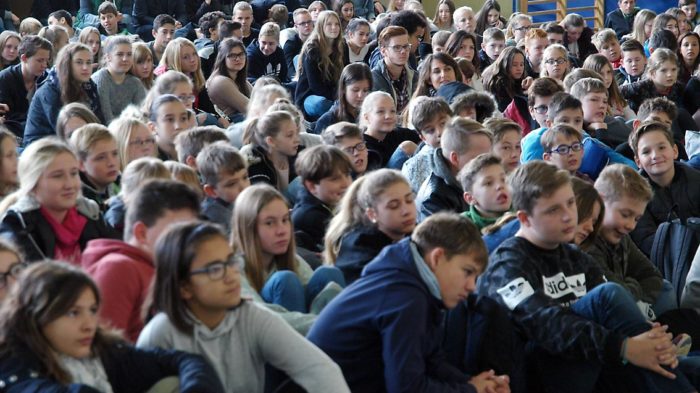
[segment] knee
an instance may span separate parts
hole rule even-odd
[[[278,287],[288,287],[295,286],[302,287],[300,280],[294,272],[287,270],[279,271],[274,273],[269,277],[268,282]]]
[[[611,282],[607,282],[602,284],[595,288],[601,295],[606,301],[611,302],[624,301],[628,299],[632,300],[634,303],[634,300],[628,290],[619,284]]]
[[[320,266],[315,270],[314,275],[318,275],[322,278],[327,282],[331,282],[331,281],[335,282],[341,286],[341,287],[345,287],[346,283],[343,274],[341,270],[334,266]]]
[[[408,157],[413,156],[413,155],[417,149],[417,145],[414,142],[410,141],[403,141],[399,146],[399,147]]]

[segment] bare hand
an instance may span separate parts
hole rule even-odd
[[[183,27],[181,22],[180,21],[176,21],[175,24],[175,28],[178,29]]]
[[[528,90],[534,81],[534,78],[533,78],[529,76],[524,79],[523,80],[521,84],[523,90],[526,91]]]
[[[661,365],[672,365],[676,364],[675,354],[671,355],[670,351],[675,349],[671,340],[672,336],[667,330],[667,326],[659,326],[639,335],[628,338],[624,354],[624,358],[634,365],[650,370],[670,379],[675,379],[676,375],[664,369]],[[660,358],[665,360],[660,362]]]
[[[471,378],[469,383],[475,387],[478,393],[510,393],[509,382],[508,376],[497,376],[494,370],[487,370]]]
[[[3,103],[0,103],[0,113],[5,113],[10,111],[10,109],[8,105]]]

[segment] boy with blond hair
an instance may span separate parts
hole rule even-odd
[[[607,282],[603,272],[595,261],[573,244],[578,218],[576,202],[569,173],[542,161],[533,161],[521,166],[509,177],[514,209],[521,226],[515,237],[506,240],[491,254],[488,267],[478,282],[477,292],[488,296],[507,308],[517,328],[521,330],[529,341],[527,352],[528,363],[533,365],[533,382],[537,391],[593,392],[596,386],[606,386],[606,391],[679,392],[694,390],[683,374],[675,369],[678,363],[671,335],[666,333],[667,326],[650,325],[639,311],[633,298],[625,288],[615,283]]]
[[[77,155],[79,160],[83,196],[96,202],[104,213],[108,207],[107,200],[118,193],[119,189],[117,181],[120,175],[120,159],[116,140],[105,126],[98,124],[88,124],[74,131],[70,139],[70,145]]]
[[[280,29],[278,24],[274,22],[267,22],[261,27],[257,39],[253,40],[253,44],[248,46],[246,50],[247,54],[248,67],[247,78],[250,83],[254,84],[257,79],[263,76],[273,77],[281,83],[285,83],[289,82],[288,67],[285,58],[284,50],[279,45],[280,33]]]
[[[464,199],[469,205],[469,209],[461,214],[470,219],[480,230],[495,223],[501,216],[510,210],[511,202],[510,192],[507,187],[505,169],[501,162],[500,158],[489,152],[478,156],[470,162],[460,171],[458,178],[464,191]]]

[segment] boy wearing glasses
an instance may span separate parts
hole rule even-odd
[[[383,91],[391,95],[396,105],[397,113],[401,113],[406,108],[411,97],[418,82],[418,73],[413,70],[408,64],[409,56],[411,52],[411,46],[408,32],[405,28],[397,26],[387,26],[381,33],[378,40],[382,58],[375,67],[372,68],[372,75],[374,91]]]
[[[579,130],[566,124],[558,124],[545,131],[541,138],[541,143],[544,149],[543,159],[553,164],[558,168],[568,171],[572,175],[578,176],[590,182],[588,176],[578,173],[583,155],[583,135]]]
[[[282,37],[280,40],[283,49],[288,71],[291,77],[295,76],[298,65],[296,59],[300,53],[304,43],[313,31],[314,24],[310,14],[306,8],[297,8],[293,14],[294,28],[285,29],[282,33]]]
[[[160,234],[175,223],[197,219],[199,212],[199,198],[195,191],[184,183],[168,180],[154,180],[145,184],[129,199],[125,225],[124,241],[113,239],[97,239],[89,242],[81,257],[81,265],[96,283],[102,296],[100,316],[113,327],[122,330],[129,341],[135,342],[144,325],[141,312],[155,273],[153,249]]]

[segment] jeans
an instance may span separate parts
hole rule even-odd
[[[280,305],[290,311],[295,311],[304,313],[308,311],[308,306],[313,300],[326,286],[331,281],[335,282],[342,287],[345,287],[345,281],[341,271],[337,268],[329,266],[322,266],[315,270],[305,289],[295,272],[287,270],[279,271],[272,274],[265,283],[260,293],[265,302]]]
[[[390,169],[395,169],[400,171],[402,168],[404,163],[411,157],[403,150],[399,146],[393,153],[388,162],[386,167]]]
[[[317,118],[324,114],[332,107],[333,101],[329,100],[323,96],[311,95],[306,97],[303,104],[304,110],[308,115],[312,117]]]
[[[584,359],[575,359],[548,353],[543,350],[535,348],[532,354],[534,358],[538,374],[542,384],[541,390],[549,392],[565,392],[578,393],[591,392],[596,388],[605,391],[666,392],[689,392],[694,390],[683,374],[676,371],[677,378],[672,380],[648,370],[631,365],[613,364],[602,364],[598,362]],[[596,287],[571,306],[571,311],[581,317],[599,324],[626,337],[635,336],[649,330],[650,326],[640,312],[631,294],[623,287],[614,283],[605,283]]]

